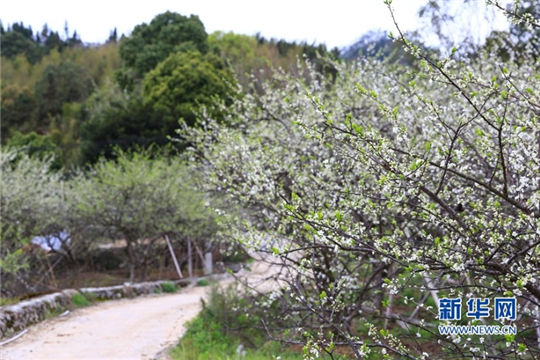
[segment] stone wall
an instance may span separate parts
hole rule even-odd
[[[162,284],[167,282],[175,284],[180,287],[188,286],[190,280],[178,280],[176,281],[162,281],[139,283],[97,288],[82,288],[78,290],[68,289],[59,292],[38,297],[20,302],[16,304],[4,306],[0,307],[0,339],[10,336],[22,330],[31,325],[41,321],[47,318],[55,316],[65,311],[73,308],[72,297],[78,293],[82,293],[86,298],[94,300],[108,300],[133,297],[150,294],[162,291]]]

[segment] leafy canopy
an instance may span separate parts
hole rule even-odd
[[[145,103],[151,105],[154,110],[159,113],[165,128],[169,133],[177,126],[179,118],[183,118],[188,125],[193,126],[196,120],[195,110],[202,105],[212,105],[217,98],[226,99],[232,92],[231,86],[234,80],[232,74],[225,66],[219,57],[213,54],[204,55],[199,52],[188,51],[172,54],[146,75],[143,81],[143,90]]]
[[[172,53],[180,51],[193,50],[203,53],[207,51],[208,47],[206,42],[207,34],[202,23],[196,14],[188,17],[172,12],[166,12],[157,16],[148,24],[144,23],[135,27],[130,37],[122,39],[120,43],[120,55],[126,66],[133,69],[140,75],[142,75],[154,68],[159,63]]]

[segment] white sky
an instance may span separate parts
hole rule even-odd
[[[335,0],[331,1],[279,0],[268,1],[244,0],[201,0],[193,1],[181,0],[119,1],[110,0],[78,1],[51,0],[47,1],[35,1],[7,0],[1,5],[0,18],[4,27],[15,22],[23,21],[26,26],[31,25],[34,32],[47,23],[50,29],[57,31],[63,36],[65,21],[69,25],[70,36],[75,29],[85,43],[105,42],[114,26],[118,29],[118,34],[129,34],[135,25],[145,22],[150,22],[153,17],[168,10],[177,12],[183,15],[198,14],[209,33],[219,30],[252,35],[259,32],[266,38],[276,37],[291,40],[324,43],[330,47],[343,47],[351,44],[369,30],[379,29],[390,30],[394,29],[388,10],[381,0]],[[394,0],[393,5],[400,26],[406,30],[416,29],[418,25],[416,13],[420,5],[428,0]],[[495,19],[489,22],[498,28],[507,26],[500,20]],[[491,27],[485,20],[479,19],[487,29]],[[483,4],[485,0],[472,0]],[[470,23],[478,29],[478,24]]]

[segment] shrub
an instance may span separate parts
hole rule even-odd
[[[257,328],[258,318],[247,316],[238,310],[248,306],[252,299],[241,294],[238,288],[231,286],[226,289],[221,289],[217,286],[212,286],[207,302],[203,302],[203,309],[195,319],[188,324],[186,333],[177,346],[169,353],[174,360],[227,359],[247,359],[252,360],[275,359],[278,354],[283,360],[288,359],[292,360],[303,358],[301,353],[288,351],[276,341],[265,342],[262,331]]]
[[[78,293],[74,295],[73,295],[71,299],[72,303],[75,307],[85,307],[91,305],[91,302],[86,298],[84,294]]]
[[[207,286],[211,283],[206,279],[200,279],[197,281],[197,285],[200,286]]]
[[[161,289],[162,287],[163,292],[168,293],[173,293],[177,291],[177,286],[174,284],[170,282],[166,282],[161,284]]]

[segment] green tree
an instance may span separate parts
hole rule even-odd
[[[135,70],[140,77],[152,69],[171,54],[178,51],[195,50],[205,53],[208,48],[206,40],[207,36],[204,26],[198,17],[194,15],[188,17],[172,12],[167,12],[158,15],[148,24],[144,23],[136,26],[129,37],[123,38],[120,42],[120,55],[126,66]]]
[[[1,124],[2,140],[3,140],[10,136],[12,131],[23,130],[27,130],[33,126],[33,121],[36,115],[36,101],[33,93],[28,90],[18,91],[13,88],[6,88],[8,89],[3,89],[1,105],[2,119]]]
[[[30,63],[34,63],[41,59],[42,53],[39,45],[34,42],[31,37],[27,37],[22,33],[18,31],[10,31],[9,28],[7,32],[1,35],[2,49],[2,56],[11,59],[20,54],[24,54]]]
[[[49,116],[54,116],[60,114],[64,103],[71,102],[77,102],[85,100],[90,94],[94,87],[94,83],[84,68],[69,61],[65,61],[57,64],[51,65],[44,69],[40,79],[36,84],[35,92],[38,104],[40,120],[45,123]]]
[[[87,102],[88,120],[83,123],[80,130],[81,141],[82,163],[95,163],[101,155],[110,158],[114,157],[115,147],[123,150],[148,147],[152,145],[168,145],[167,134],[172,134],[172,129],[165,129],[161,120],[149,105],[144,104],[140,96],[136,94],[128,94],[119,88],[117,84],[109,83],[100,89],[94,92]]]
[[[49,135],[42,135],[32,132],[24,134],[17,132],[7,141],[7,146],[13,148],[17,148],[19,152],[24,153],[31,157],[36,157],[42,160],[52,158],[51,160],[50,167],[57,170],[62,167],[62,158],[60,149]]]
[[[109,239],[122,239],[126,241],[126,251],[129,261],[129,272],[131,282],[139,275],[144,278],[146,265],[150,259],[150,252],[152,245],[165,234],[178,237],[191,231],[211,236],[209,229],[215,229],[214,212],[207,206],[205,198],[194,190],[190,183],[194,173],[179,162],[172,162],[168,159],[146,152],[128,154],[120,151],[115,160],[99,161],[88,175],[79,175],[74,181],[74,196],[70,199],[77,207],[77,215],[79,226],[89,228],[89,235],[96,239],[105,237]]]
[[[204,105],[209,106],[215,103],[217,99],[227,100],[233,93],[234,80],[231,73],[217,56],[213,54],[204,55],[198,52],[189,51],[172,54],[146,75],[143,81],[143,91],[145,103],[151,106],[162,120],[162,127],[167,134],[172,134],[181,117],[191,127],[197,122],[195,112],[199,106]]]

